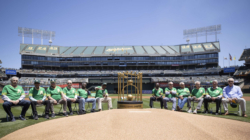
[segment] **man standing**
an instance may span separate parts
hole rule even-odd
[[[112,100],[109,96],[108,98],[108,92],[106,88],[107,84],[105,83],[103,83],[102,86],[95,87],[96,92],[95,99],[96,97],[96,102],[98,102],[98,107],[100,112],[102,109],[102,102],[108,102],[108,109],[110,110],[112,107]]]
[[[96,99],[94,98],[88,98],[88,94],[89,95],[91,94],[86,87],[87,85],[88,84],[84,82],[83,84],[82,82],[82,89],[78,89],[77,93],[78,99],[79,99],[83,102],[82,107],[83,114],[86,114],[85,107],[85,102],[91,102],[92,104],[92,108],[91,112],[95,112],[96,104]]]
[[[48,119],[49,119],[49,112],[50,106],[50,102],[49,100],[45,100],[46,98],[46,92],[44,88],[42,87],[40,87],[40,80],[35,80],[34,83],[35,87],[31,88],[29,91],[29,99],[31,100],[31,104],[33,115],[35,120],[38,120],[38,114],[36,109],[36,105],[38,104],[42,104],[45,105],[45,118]]]
[[[75,88],[72,87],[72,82],[73,81],[69,80],[67,82],[67,87],[63,88],[63,92],[65,95],[66,100],[67,98],[67,105],[70,112],[70,115],[73,115],[72,106],[71,104],[76,102],[77,98],[77,96]]]
[[[188,97],[188,109],[189,107],[188,113],[191,113],[192,111],[191,105],[191,101],[198,102],[198,104],[196,108],[193,112],[195,114],[197,114],[197,110],[201,109],[201,108],[203,101],[203,97],[206,95],[205,90],[203,87],[200,87],[200,81],[196,81],[195,84],[195,88],[192,90],[191,97]]]
[[[218,82],[217,80],[213,80],[212,84],[213,84],[211,88],[210,86],[207,90],[206,97],[204,99],[205,113],[208,113],[208,102],[215,102],[216,104],[216,115],[218,115],[218,111],[220,107],[222,98],[222,90],[219,86],[218,88]]]
[[[226,111],[224,115],[228,115],[228,103],[230,103],[234,102],[239,104],[241,108],[242,112],[242,117],[247,117],[246,112],[246,102],[244,98],[242,98],[243,96],[243,94],[240,87],[235,85],[234,84],[234,80],[233,78],[229,78],[228,81],[229,86],[228,84],[228,86],[224,87],[223,91],[223,95],[224,99],[223,97],[222,101],[224,108],[225,112]]]
[[[61,87],[57,86],[56,85],[56,81],[55,79],[51,79],[50,82],[51,84],[49,88],[47,88],[47,94],[49,101],[50,99],[51,107],[51,114],[52,112],[51,117],[53,118],[55,117],[54,106],[52,105],[63,104],[63,115],[67,117],[68,117],[68,115],[66,111],[67,107],[67,102],[66,98],[65,98],[62,90]]]
[[[181,111],[181,110],[184,106],[187,101],[188,97],[190,96],[190,92],[188,88],[185,88],[185,83],[184,82],[180,82],[179,84],[181,88],[177,90],[177,94],[179,99],[178,98],[178,103],[177,110],[180,111]]]
[[[160,101],[161,109],[163,108],[163,98],[162,97],[163,93],[163,89],[159,87],[159,83],[156,83],[156,87],[152,90],[152,97],[150,97],[150,106],[152,109],[153,103],[153,101]]]
[[[171,102],[173,103],[172,107],[172,111],[175,111],[176,107],[176,95],[177,91],[176,93],[176,88],[173,87],[173,82],[169,82],[168,84],[168,88],[165,88],[165,98],[163,100],[165,110],[166,109],[168,109],[167,104],[167,102]]]
[[[11,106],[17,106],[15,105],[23,106],[21,113],[22,114],[18,117],[22,120],[26,120],[25,117],[26,112],[28,109],[30,105],[30,101],[24,100],[25,96],[25,93],[22,87],[18,85],[17,86],[19,78],[14,76],[10,79],[11,83],[11,85],[5,85],[2,91],[2,99],[4,100],[3,107],[5,111],[9,116],[11,120],[11,121],[15,121],[15,119],[11,111]]]

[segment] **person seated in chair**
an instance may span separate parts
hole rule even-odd
[[[55,117],[54,106],[52,105],[57,105],[57,103],[62,104],[63,104],[63,115],[67,117],[68,117],[67,110],[66,112],[67,106],[67,99],[65,98],[62,90],[61,87],[57,86],[56,85],[56,81],[55,79],[51,79],[50,82],[51,83],[50,87],[47,88],[47,96],[50,101],[51,105],[51,114],[52,112],[51,117],[53,118]]]
[[[223,97],[222,102],[224,107],[225,113],[224,115],[228,115],[228,103],[230,103],[234,102],[239,104],[241,108],[242,113],[242,117],[247,117],[246,112],[246,102],[244,98],[242,98],[243,96],[243,94],[240,87],[235,85],[234,84],[234,80],[233,78],[229,78],[228,81],[229,86],[228,84],[228,86],[224,87],[223,92]]]
[[[24,100],[25,98],[25,93],[22,87],[18,85],[17,86],[19,78],[14,76],[10,79],[11,83],[12,84],[4,86],[3,90],[2,91],[2,98],[4,101],[3,105],[2,105],[5,111],[9,116],[11,121],[15,121],[15,119],[11,111],[11,107],[14,106],[23,106],[21,113],[21,115],[19,117],[20,120],[26,120],[25,117],[26,112],[29,108],[30,104],[30,101]]]
[[[77,92],[78,99],[82,101],[83,103],[82,108],[83,114],[86,114],[85,105],[86,102],[91,102],[92,104],[92,108],[91,112],[95,112],[96,104],[96,99],[94,98],[88,98],[89,95],[91,95],[90,91],[88,91],[87,87],[86,89],[87,83],[83,82],[85,83],[82,83],[82,89],[78,89]]]
[[[195,87],[192,91],[191,93],[191,97],[188,97],[188,109],[189,107],[188,113],[191,113],[192,111],[191,105],[191,101],[198,102],[198,104],[196,108],[193,112],[195,114],[197,114],[197,110],[200,110],[203,102],[203,99],[206,94],[205,89],[202,87],[200,87],[200,81],[196,81],[195,83]]]
[[[78,100],[77,97],[77,93],[76,89],[72,87],[72,82],[73,81],[69,80],[67,82],[67,87],[63,88],[63,92],[65,96],[65,97],[67,100],[67,105],[70,112],[69,116],[70,115],[73,115],[72,107],[72,103],[79,103],[79,115],[83,114],[82,109],[83,102],[82,100]]]
[[[222,88],[218,87],[218,82],[217,80],[213,80],[212,85],[212,87],[210,87],[207,89],[206,96],[204,99],[205,112],[207,115],[208,111],[208,102],[215,102],[216,104],[216,115],[218,115],[218,111],[220,108],[222,97]]]
[[[176,95],[177,91],[176,88],[173,87],[173,82],[169,82],[168,84],[168,88],[165,88],[165,98],[163,100],[164,108],[167,109],[168,109],[167,104],[167,102],[171,102],[173,103],[172,107],[172,111],[175,111],[176,107]]]
[[[185,84],[184,82],[180,82],[179,84],[181,88],[177,90],[178,103],[177,107],[177,111],[181,111],[187,101],[188,97],[190,96],[190,92],[188,88],[185,88]]]
[[[107,87],[107,83],[103,83],[102,86],[95,87],[96,92],[95,99],[96,97],[96,102],[98,102],[98,108],[100,112],[102,109],[102,102],[108,102],[108,109],[109,111],[112,107],[112,100],[109,96],[108,98],[108,92],[106,88]]]
[[[163,107],[163,98],[162,97],[163,93],[163,89],[161,88],[160,87],[159,83],[156,83],[155,87],[152,91],[152,97],[150,97],[150,106],[152,109],[153,105],[153,101],[160,101],[161,110]]]
[[[46,92],[44,88],[42,87],[40,87],[40,80],[35,80],[34,83],[35,87],[31,88],[29,91],[29,98],[31,101],[31,105],[34,119],[37,120],[38,120],[38,114],[36,109],[36,105],[38,104],[42,104],[45,105],[45,118],[48,119],[49,119],[49,112],[50,106],[50,102],[49,100],[45,100],[47,96],[46,97]]]

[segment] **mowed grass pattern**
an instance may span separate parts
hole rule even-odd
[[[40,116],[39,117],[39,120],[34,120],[32,116],[31,115],[32,112],[31,107],[29,109],[26,114],[26,121],[22,121],[18,119],[19,114],[20,116],[21,111],[21,107],[16,107],[12,108],[12,111],[15,117],[16,117],[16,121],[14,122],[6,122],[6,114],[2,106],[2,104],[0,104],[0,138],[12,132],[17,130],[40,122],[47,121],[49,121]],[[204,114],[200,112],[199,110],[197,115],[204,115],[209,116],[218,117],[236,120],[247,122],[250,122],[250,101],[247,101],[247,115],[249,116],[248,118],[244,118],[239,116],[236,114],[231,114],[227,116],[220,115],[216,116],[213,114]],[[149,105],[149,99],[143,99],[143,107],[146,108],[150,108]],[[42,114],[44,110],[44,105],[43,107],[37,107],[38,113],[40,115]],[[117,107],[117,99],[112,99],[113,107],[115,110]],[[61,105],[57,105],[55,107],[54,105],[54,109],[56,113],[57,114],[59,112]],[[154,102],[154,108],[159,109],[160,109],[160,103],[158,102]],[[108,109],[108,107],[107,103],[104,103],[103,106],[104,111]],[[172,103],[168,103],[168,110],[171,110],[172,106]],[[215,111],[215,104],[210,104],[211,108]],[[61,115],[56,115],[55,119],[63,117],[65,117]],[[233,110],[237,112],[237,109],[232,109],[229,105],[229,110],[231,111]],[[184,111],[187,110],[187,105],[185,105],[185,106],[183,109]],[[88,104],[86,102],[85,106],[87,109]],[[224,109],[222,106],[222,113],[224,113]],[[74,106],[76,105],[72,104],[72,108],[74,108]],[[75,111],[73,115],[77,115]],[[90,107],[92,107],[92,104],[90,104]],[[195,108],[196,106],[198,104],[195,104]],[[49,120],[52,120],[51,117]],[[203,110],[203,105],[202,108]],[[91,112],[86,112],[89,113]],[[182,112],[185,113],[187,112]]]

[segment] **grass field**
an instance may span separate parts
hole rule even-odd
[[[19,120],[16,118],[16,122],[6,122],[6,114],[4,110],[3,109],[2,104],[0,104],[0,138],[12,132],[25,127],[41,122],[45,121],[49,121],[48,120],[43,118],[44,117],[39,117],[39,120],[33,120],[33,118],[31,116],[31,106],[29,109],[26,114],[26,119],[28,120],[24,121]],[[200,112],[198,112],[198,115],[203,115],[217,117],[225,118],[230,119],[247,122],[250,122],[250,101],[247,101],[247,115],[249,116],[248,118],[244,118],[236,115],[237,114],[231,114],[227,116],[220,115],[216,116],[211,114],[204,114]],[[21,107],[16,107],[11,109],[15,117],[18,117],[19,116],[21,111]],[[143,107],[145,108],[149,108],[149,99],[143,99]],[[112,99],[113,107],[115,110],[117,107],[117,99]],[[39,114],[41,114],[43,112],[44,108],[45,107],[38,107],[37,109]],[[154,105],[155,108],[160,108],[160,104],[159,102],[155,102]],[[60,105],[56,105],[58,106],[54,106],[55,110],[55,112],[58,112],[60,108]],[[106,103],[103,104],[103,109],[106,110],[108,108]],[[172,105],[172,103],[168,103],[168,108],[171,109]],[[60,118],[64,116],[58,115],[54,118],[55,119]],[[213,110],[215,110],[215,106],[213,103],[211,106]],[[185,104],[185,106],[183,109],[183,110],[187,109]],[[233,109],[229,107],[229,110],[236,110],[234,109]],[[117,96],[117,94],[113,94],[115,95],[110,95],[113,96]],[[151,96],[149,95],[142,95],[145,96]],[[223,106],[222,108],[223,112],[224,112]],[[73,114],[76,115],[76,114],[77,113]],[[51,120],[53,120],[52,119],[48,119]],[[87,103],[86,106],[87,108]]]

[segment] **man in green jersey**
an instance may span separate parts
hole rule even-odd
[[[21,113],[22,114],[18,117],[22,120],[26,120],[25,117],[26,112],[28,109],[30,105],[30,101],[24,100],[25,98],[25,93],[22,87],[18,85],[17,86],[19,78],[14,76],[10,79],[11,83],[11,85],[5,85],[2,91],[2,99],[4,100],[3,107],[5,111],[9,116],[11,120],[11,121],[15,121],[15,119],[11,111],[11,107],[16,105],[23,106]]]
[[[95,99],[96,97],[96,101],[98,104],[99,111],[103,110],[102,109],[102,102],[108,102],[108,109],[110,110],[112,107],[112,100],[109,96],[108,98],[108,92],[106,88],[107,84],[108,83],[103,83],[102,86],[95,87],[96,92]]]
[[[203,87],[200,87],[200,81],[196,81],[195,84],[195,88],[192,90],[191,97],[188,97],[188,109],[189,107],[188,113],[192,113],[191,102],[191,101],[196,102],[198,102],[198,104],[196,108],[193,112],[195,114],[197,114],[197,110],[201,108],[203,101],[203,97],[206,95],[205,90]]]
[[[49,119],[49,112],[50,106],[50,102],[49,100],[45,100],[46,98],[46,92],[44,88],[42,87],[40,87],[40,80],[35,80],[34,83],[35,87],[31,88],[29,91],[29,98],[31,101],[31,105],[34,119],[37,120],[38,120],[38,116],[37,112],[36,107],[37,104],[41,104],[45,105],[45,118],[48,119]]]
[[[165,88],[165,98],[163,100],[164,108],[167,109],[168,109],[167,104],[167,102],[171,102],[173,103],[172,107],[172,111],[175,111],[176,107],[176,95],[177,91],[176,88],[173,87],[173,82],[169,82],[168,84],[168,88]]]
[[[152,109],[153,105],[153,101],[160,101],[161,109],[163,108],[163,98],[162,97],[163,93],[163,89],[161,88],[160,87],[159,83],[156,83],[155,87],[152,91],[152,97],[150,97],[150,104],[149,104]]]
[[[50,87],[47,88],[47,96],[50,101],[51,105],[51,114],[52,112],[51,117],[53,118],[55,117],[54,106],[52,105],[63,104],[63,115],[67,117],[68,115],[66,111],[67,107],[67,99],[65,98],[62,90],[61,87],[57,86],[56,85],[56,81],[55,79],[51,79],[50,82],[51,83]]]
[[[89,98],[87,97],[91,94],[86,87],[87,85],[88,84],[84,82],[83,84],[82,82],[82,89],[78,89],[77,93],[78,99],[79,99],[83,102],[82,107],[83,114],[86,114],[85,107],[85,103],[87,102],[91,102],[92,104],[92,108],[91,112],[95,112],[96,104],[96,99],[94,98]]]
[[[69,80],[67,82],[67,87],[63,88],[63,92],[65,95],[66,100],[67,98],[67,105],[70,112],[70,115],[73,115],[72,107],[71,104],[74,103],[79,103],[79,115],[83,114],[82,109],[83,104],[82,100],[78,100],[77,97],[77,93],[76,89],[72,87],[72,82],[73,81]]]
[[[190,92],[188,88],[185,88],[185,83],[184,82],[180,82],[179,84],[181,88],[177,90],[177,94],[179,99],[178,98],[178,103],[177,110],[180,111],[181,111],[181,110],[184,106],[187,101],[188,97],[190,96]]]
[[[218,81],[216,80],[215,79],[212,83],[212,87],[210,87],[207,89],[206,96],[204,99],[205,113],[208,113],[208,102],[215,102],[216,104],[216,115],[218,115],[218,111],[220,107],[222,99],[223,92],[222,88],[218,87]]]

